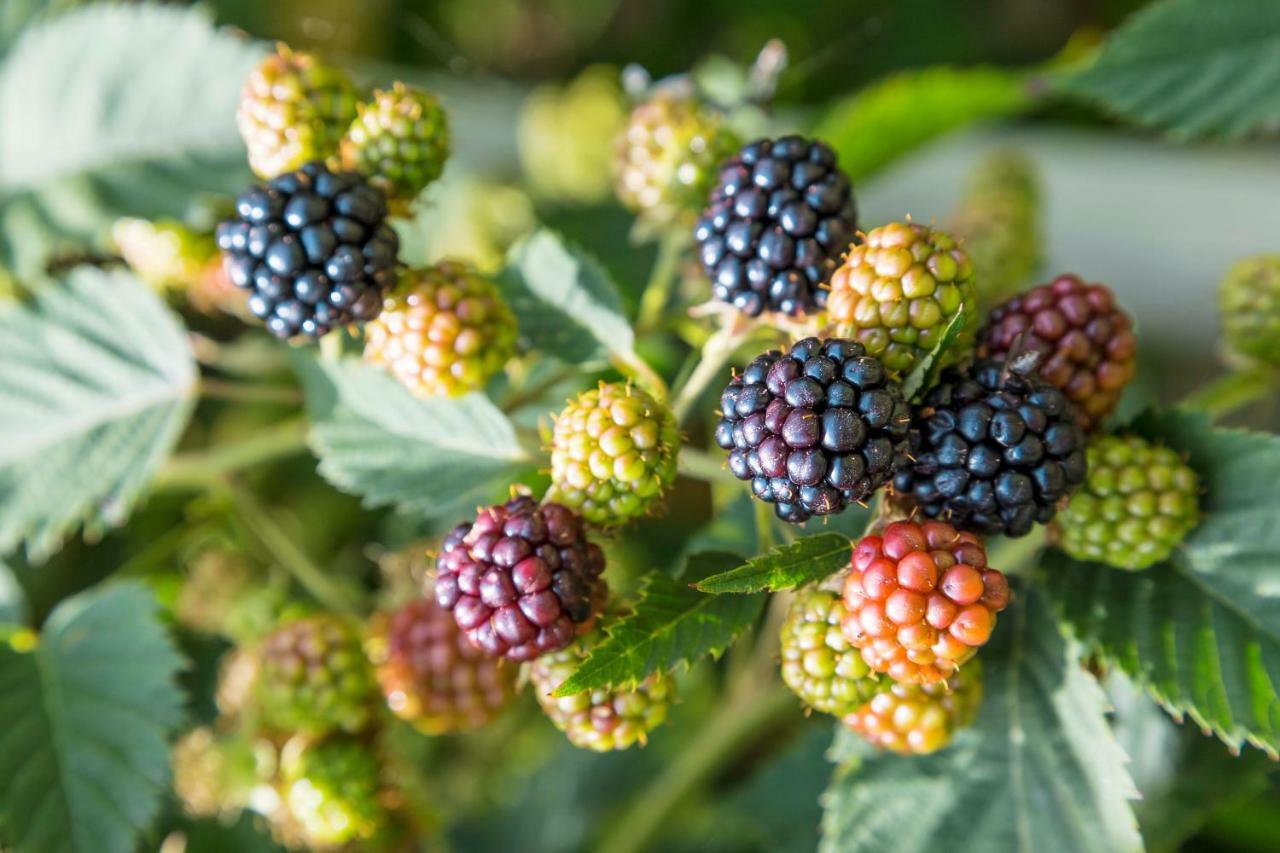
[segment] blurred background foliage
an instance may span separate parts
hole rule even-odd
[[[1042,72],[1087,60],[1102,36],[1144,3],[1135,0],[697,0],[215,0],[202,4],[218,25],[323,54],[369,80],[396,77],[439,91],[456,130],[455,157],[404,240],[409,263],[451,255],[496,270],[507,247],[540,222],[558,229],[602,259],[635,309],[656,248],[632,242],[632,219],[611,200],[606,149],[626,106],[618,82],[622,67],[636,62],[656,78],[698,67],[710,87],[739,85],[738,72],[772,38],[785,42],[791,64],[780,80],[774,123],[813,127],[836,144],[855,178],[865,227],[910,213],[921,220],[949,220],[978,165],[993,148],[1016,147],[1037,173],[1044,239],[1038,272],[1072,271],[1110,284],[1140,323],[1144,353],[1132,407],[1175,398],[1221,370],[1215,351],[1215,286],[1240,255],[1280,249],[1280,151],[1274,139],[1177,145],[1155,132],[1116,125],[1100,111],[1046,96]],[[232,118],[242,79],[263,45],[219,36],[193,22],[148,21],[166,34],[160,51],[146,30],[106,18],[58,19],[76,0],[1,0],[0,34],[0,288],[38,290],[52,268],[111,251],[111,226],[124,215],[212,221],[222,197],[250,179]],[[457,850],[594,850],[611,826],[642,819],[646,803],[663,790],[704,791],[677,805],[649,840],[669,851],[810,851],[817,840],[818,799],[828,780],[829,724],[801,718],[759,734],[734,763],[706,775],[688,759],[693,744],[716,726],[714,695],[725,665],[697,669],[671,724],[645,749],[603,757],[571,749],[526,700],[497,726],[478,734],[428,740],[404,734],[402,770],[419,777],[434,843]],[[300,431],[300,399],[285,351],[252,336],[224,347],[237,319],[188,311],[186,317],[222,376],[250,375],[278,383],[280,394],[248,403],[203,398],[159,489],[124,529],[69,544],[41,566],[14,555],[0,571],[0,612],[38,626],[61,600],[111,575],[146,579],[179,627],[192,720],[211,718],[217,662],[228,642],[196,628],[181,599],[202,556],[230,552],[244,564],[243,581],[269,595],[280,585],[281,531],[345,584],[371,586],[379,579],[378,556],[439,532],[409,517],[367,510],[317,477],[313,459],[288,442],[268,473],[244,473],[234,495],[202,494],[183,478],[182,451],[265,431]],[[1146,799],[1137,808],[1153,849],[1274,850],[1280,834],[1280,789],[1269,761],[1229,763],[1219,745],[1172,723],[1141,695],[1114,681],[1118,725]],[[750,512],[731,504],[710,527],[710,489],[685,482],[667,516],[610,545],[619,583],[653,566],[671,567],[689,546],[755,548]],[[141,847],[152,850],[181,831],[190,851],[273,849],[251,820],[192,822],[171,802]],[[683,353],[671,340],[641,340],[644,356],[669,375]],[[1221,786],[1210,799],[1178,787],[1188,765]],[[1236,420],[1275,429],[1276,408],[1260,404]],[[547,389],[546,411],[594,376]],[[579,125],[557,121],[564,104],[588,104]],[[72,31],[21,33],[46,18]],[[858,135],[862,123],[896,129],[872,140]]]

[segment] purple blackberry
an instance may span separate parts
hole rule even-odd
[[[715,433],[717,443],[729,452],[729,468],[737,478],[750,481],[755,497],[773,504],[781,519],[799,524],[814,515],[835,514],[864,499],[890,478],[897,457],[905,449],[910,417],[898,383],[861,344],[848,340],[807,338],[794,345],[787,353],[774,350],[759,356],[725,388],[720,401],[722,416]]]
[[[714,298],[729,303],[751,317],[768,310],[795,316],[820,310],[826,305],[827,291],[819,287],[830,277],[856,233],[856,207],[849,179],[836,165],[836,156],[826,144],[794,135],[774,140],[760,140],[746,145],[720,169],[719,182],[694,231],[703,267],[711,279]]]
[[[608,592],[601,575],[606,562],[600,548],[586,539],[582,519],[569,508],[553,503],[540,505],[527,496],[481,510],[475,521],[459,524],[445,539],[437,563],[435,593],[438,604],[450,611],[473,645],[489,655],[523,662],[568,645],[579,632],[589,629]]]
[[[1085,435],[1077,423],[1077,414],[1063,391],[1035,377],[1038,355],[1032,352],[1016,359],[1007,369],[1003,362],[983,359],[967,370],[949,369],[913,413],[910,462],[904,463],[894,477],[894,492],[916,505],[926,517],[944,520],[966,531],[1015,537],[1027,534],[1035,523],[1046,523],[1054,516],[1063,500],[1084,481],[1086,472]]]
[[[302,335],[317,339],[339,326],[376,317],[381,309],[383,291],[395,282],[399,240],[385,220],[388,208],[383,193],[356,173],[330,171],[322,162],[313,162],[248,190],[237,199],[235,218],[219,224],[217,238],[227,275],[236,287],[249,291],[248,308],[279,339]]]

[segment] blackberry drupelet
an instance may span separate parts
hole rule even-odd
[[[729,451],[729,468],[740,480],[750,480],[754,496],[774,505],[779,518],[800,524],[812,516],[840,513],[850,504],[863,501],[890,478],[899,455],[905,450],[910,418],[899,384],[862,345],[849,340],[808,338],[794,345],[786,354],[774,349],[758,357],[728,384],[720,399],[722,415],[714,436],[720,447]]]
[[[873,745],[902,754],[929,754],[949,744],[956,730],[970,725],[976,716],[982,700],[982,674],[978,663],[974,663],[958,672],[947,682],[924,685],[895,684],[846,717],[844,721],[847,726]]]
[[[979,340],[978,355],[1004,361],[1019,352],[1033,351],[1042,355],[1038,375],[1063,391],[1073,403],[1081,425],[1087,430],[1096,429],[1115,408],[1123,391],[1136,375],[1137,343],[1129,316],[1119,308],[1111,291],[1104,285],[1086,283],[1074,275],[1062,275],[1049,284],[1031,289],[993,308]]]
[[[821,712],[841,716],[852,712],[887,684],[886,680],[875,678],[858,649],[852,646],[843,634],[841,626],[847,612],[840,593],[824,586],[800,591],[791,604],[780,633],[781,673],[785,684],[809,706]]]
[[[395,281],[399,240],[385,220],[387,208],[383,193],[355,173],[330,171],[323,163],[313,162],[244,192],[237,200],[236,218],[220,223],[216,236],[227,274],[236,287],[249,291],[248,309],[276,336],[285,339],[300,335],[317,339],[336,327],[375,318],[381,309],[383,292]]]
[[[586,538],[581,517],[556,502],[539,505],[530,497],[519,497],[480,511],[475,521],[459,524],[445,539],[437,563],[435,595],[439,604],[451,612],[474,646],[489,655],[523,662],[568,645],[577,633],[588,631],[606,596],[607,588],[601,575],[606,564],[602,550]]]
[[[855,201],[848,177],[837,166],[835,153],[824,143],[793,135],[775,140],[762,139],[745,146],[721,168],[719,182],[694,232],[703,268],[711,279],[714,298],[731,304],[750,317],[769,311],[795,316],[819,311],[827,304],[827,293],[823,286],[854,239],[857,226]]]
[[[1065,498],[1086,479],[1085,436],[1072,406],[1062,391],[1034,376],[1036,354],[1023,354],[1006,370],[1002,363],[983,359],[967,370],[949,369],[913,413],[910,461],[901,465],[894,478],[894,493],[917,507],[926,517],[944,520],[966,530],[1017,537],[1029,533],[1035,523],[1049,522]]]

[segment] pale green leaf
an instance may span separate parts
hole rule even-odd
[[[1126,769],[1126,758],[1106,723],[1106,698],[1096,681],[1079,664],[1071,648],[1059,634],[1041,593],[1031,588],[1001,618],[989,647],[983,649],[984,699],[974,726],[958,733],[950,746],[929,756],[907,757],[875,751],[841,726],[832,756],[850,762],[839,770],[825,796],[822,851],[832,853],[893,850],[897,853],[926,853],[955,849],[960,838],[967,849],[1029,853],[1125,853],[1143,848],[1130,801],[1138,795]]]
[[[28,604],[25,591],[13,570],[0,560],[0,626],[7,625],[19,626],[26,623],[28,616]]]
[[[1029,109],[1035,103],[1025,74],[988,67],[956,68],[941,66],[898,73],[834,104],[818,123],[813,135],[828,142],[837,153],[839,164],[855,181],[865,178],[897,158],[934,139],[969,124],[1016,115]]]
[[[775,547],[766,553],[749,559],[732,568],[707,577],[694,585],[698,590],[714,594],[733,593],[750,593],[790,589],[820,580],[848,566],[852,555],[852,545],[849,537],[833,533],[824,533],[797,539],[791,543]]]
[[[312,423],[309,441],[319,460],[319,472],[337,488],[363,497],[368,506],[394,505],[403,510],[437,517],[475,506],[506,486],[529,461],[509,420],[484,395],[475,393],[456,399],[418,399],[382,369],[352,359],[333,361],[297,353],[296,361],[305,386]]]
[[[633,354],[634,332],[624,315],[617,286],[599,263],[582,249],[567,242],[554,232],[542,229],[514,245],[508,255],[506,268],[499,277],[500,286],[518,318],[521,336],[532,348],[570,363],[586,361],[606,353],[628,358]]]
[[[20,652],[9,646],[0,646],[0,810],[8,839],[17,853],[129,851],[156,816],[169,780],[167,738],[182,717],[182,697],[174,680],[182,661],[157,618],[158,607],[150,592],[135,582],[85,592],[58,605],[47,621],[33,650]]]
[[[1105,108],[1137,123],[1162,129],[1179,138],[1210,136],[1239,137],[1256,131],[1280,129],[1280,5],[1272,0],[1161,0],[1140,11],[1108,38],[1095,64],[1059,81],[1061,91],[1099,103]]]
[[[693,590],[689,582],[741,563],[741,557],[721,552],[706,552],[690,556],[684,576],[677,580],[664,572],[653,571],[646,576],[637,599],[626,616],[606,627],[606,636],[572,675],[555,690],[555,696],[566,696],[601,687],[636,683],[655,671],[670,671],[682,663],[687,665],[707,655],[719,656],[738,635],[755,623],[764,604],[765,596],[715,596]]]
[[[23,543],[34,560],[48,555],[71,529],[83,522],[90,531],[123,522],[144,485],[168,455],[187,422],[198,377],[183,328],[153,293],[131,276],[84,268],[74,271],[64,285],[43,288],[31,307],[11,303],[0,310],[0,554]]]

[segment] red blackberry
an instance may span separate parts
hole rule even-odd
[[[1040,376],[1065,392],[1074,405],[1082,427],[1094,429],[1113,411],[1123,391],[1136,375],[1137,344],[1129,316],[1117,306],[1113,293],[1103,284],[1087,284],[1075,275],[1064,275],[1047,284],[1018,295],[994,308],[980,337],[978,355],[1003,361],[1017,352],[1034,351],[1041,355]]]
[[[474,522],[461,523],[446,537],[436,565],[435,596],[440,605],[450,611],[473,645],[490,655],[524,662],[568,645],[579,631],[587,629],[605,599],[604,556],[600,548],[586,539],[582,519],[568,508],[552,502],[541,506],[527,496],[481,510]]]
[[[387,206],[383,193],[356,173],[330,171],[322,162],[313,162],[244,192],[237,200],[235,218],[219,225],[217,235],[226,271],[234,286],[251,292],[247,307],[279,338],[290,338],[298,334],[317,339],[336,327],[376,317],[381,309],[383,291],[395,282],[399,243],[395,232],[386,224]]]
[[[1066,497],[1083,482],[1086,473],[1085,436],[1076,421],[1075,410],[1062,391],[1032,376],[1038,358],[1033,353],[1016,359],[1008,371],[1002,363],[983,359],[967,370],[950,369],[913,412],[910,461],[904,463],[894,477],[894,492],[916,505],[926,517],[948,521],[961,528],[987,534],[1026,535],[1035,523],[1048,523]]]
[[[746,145],[720,169],[719,182],[694,232],[703,266],[711,280],[714,298],[731,304],[751,317],[771,310],[795,316],[819,310],[826,305],[827,293],[819,286],[826,282],[856,233],[856,207],[849,179],[837,166],[835,154],[826,144],[794,135],[774,140],[763,139]]]
[[[890,478],[896,459],[905,447],[910,415],[899,386],[876,358],[867,355],[863,345],[849,340],[808,338],[794,345],[787,353],[773,350],[759,356],[725,388],[720,401],[722,416],[714,435],[719,446],[729,451],[729,468],[737,478],[750,481],[755,497],[774,504],[778,517],[799,524],[814,515],[835,514],[864,499]]]

